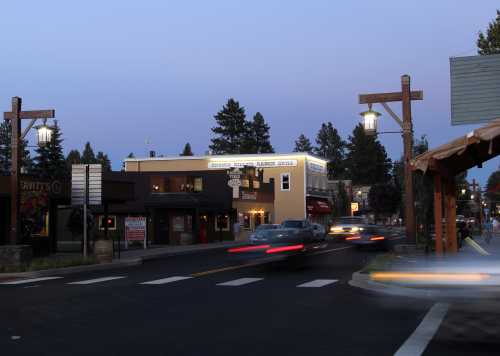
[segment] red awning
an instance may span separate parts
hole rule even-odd
[[[317,215],[323,214],[327,214],[331,213],[332,210],[330,205],[328,201],[315,198],[308,198],[307,201],[307,208],[308,214]]]

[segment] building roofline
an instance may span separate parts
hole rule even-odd
[[[125,158],[123,162],[131,162],[154,161],[163,161],[186,160],[198,160],[221,159],[241,159],[253,157],[264,158],[281,157],[285,158],[294,157],[300,156],[305,158],[309,157],[329,163],[327,159],[308,153],[297,152],[295,153],[270,153],[248,154],[237,154],[215,155],[191,156],[175,156],[157,157],[135,158]]]

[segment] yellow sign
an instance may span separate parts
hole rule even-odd
[[[352,202],[351,205],[351,215],[355,212],[359,211],[359,203],[355,202]]]

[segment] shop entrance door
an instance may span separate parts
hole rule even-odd
[[[167,212],[165,211],[158,211],[155,215],[155,242],[158,244],[169,244],[169,217]]]

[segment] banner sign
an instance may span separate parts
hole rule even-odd
[[[209,169],[222,169],[239,168],[243,168],[246,166],[260,168],[269,168],[286,167],[290,167],[297,166],[297,160],[268,160],[264,161],[211,161],[207,164]]]
[[[146,240],[146,217],[125,217],[125,241],[139,241]]]

